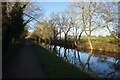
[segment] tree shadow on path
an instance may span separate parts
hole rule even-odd
[[[2,66],[3,66],[2,71],[2,76],[3,80],[5,78],[45,78],[45,73],[44,73],[41,65],[39,61],[35,52],[33,42],[30,40],[24,40],[24,45],[17,54],[17,51],[14,57],[11,57],[13,58],[9,61],[5,62]]]

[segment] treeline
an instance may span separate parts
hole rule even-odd
[[[56,42],[57,40],[61,40],[63,35],[64,35],[64,40],[66,43],[71,35],[74,36],[74,40],[75,44],[78,44],[80,40],[82,34],[84,33],[87,37],[87,39],[89,43],[90,49],[93,49],[91,38],[93,32],[100,33],[98,32],[104,30],[108,30],[108,31],[115,39],[119,41],[120,40],[118,36],[119,35],[120,35],[118,27],[119,26],[118,21],[118,8],[119,4],[118,3],[106,2],[105,3],[101,2],[72,2],[74,3],[70,3],[70,6],[69,4],[68,9],[62,12],[57,13],[53,13],[50,15],[50,19],[44,20],[43,22],[39,22],[37,25],[35,30],[32,35],[32,38],[34,38],[38,41],[48,41],[48,42],[52,41]]]
[[[1,8],[2,6],[2,45],[3,55],[4,53],[4,52],[8,50],[12,45],[17,43],[26,37],[26,36],[28,32],[27,27],[26,27],[28,23],[35,19],[35,13],[33,14],[29,14],[30,12],[34,12],[29,9],[30,5],[30,3],[26,2],[3,2],[0,4],[2,4]],[[35,9],[34,11],[36,11]],[[24,19],[25,18],[27,19]]]
[[[28,30],[30,27],[31,26],[35,28],[34,32],[32,34],[31,38],[33,38],[40,42],[42,41],[50,43],[52,42],[56,42],[59,40],[63,40],[63,35],[64,37],[64,42],[67,42],[69,38],[71,38],[72,35],[74,38],[74,44],[78,44],[83,33],[87,36],[87,40],[89,43],[90,48],[93,49],[91,39],[92,34],[94,31],[98,33],[103,30],[107,29],[114,38],[119,41],[120,40],[118,36],[119,34],[118,13],[118,9],[119,3],[105,2],[107,3],[97,2],[74,2],[69,4],[68,9],[67,9],[64,11],[56,13],[53,13],[51,14],[49,19],[44,19],[43,14],[43,10],[32,3],[26,2],[2,2],[2,45],[3,52],[7,50],[12,44],[15,44],[19,42],[20,40],[25,38],[28,32]],[[36,23],[37,21],[37,25],[35,27],[34,23]]]
[[[24,28],[25,24],[23,24],[24,20],[23,19],[23,14],[24,8],[25,8],[27,4],[21,5],[21,3],[17,2],[16,3],[12,3],[2,2],[2,42],[3,46],[1,47],[3,47],[3,51],[5,51],[10,45],[15,43],[16,42],[21,38],[23,38],[22,35],[24,31]],[[10,8],[9,10],[7,9]]]

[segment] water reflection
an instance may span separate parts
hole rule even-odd
[[[57,56],[61,57],[62,58],[66,61],[70,63],[75,65],[75,66],[92,75],[93,77],[97,76],[101,78],[120,78],[120,59],[117,54],[115,55],[114,53],[113,57],[111,53],[108,53],[104,54],[104,55],[99,52],[94,52],[93,50],[87,51],[81,51],[73,49],[70,49],[58,46],[51,45],[50,47],[49,45],[49,49],[53,50],[53,51],[57,52]]]
[[[119,75],[120,77],[120,59],[116,59],[115,57],[111,57],[104,55],[103,55],[99,53],[98,54],[93,52],[93,50],[91,50],[88,52],[80,51],[72,49],[68,49],[63,47],[56,46],[58,47],[56,48],[58,53],[59,53],[59,55],[63,56],[63,60],[64,59],[72,64],[73,64],[85,71],[90,74],[92,74],[92,76],[97,76],[103,78],[103,77],[106,78],[112,78],[110,77],[115,78],[120,78]]]
[[[89,70],[87,70],[90,75],[90,63],[89,62],[92,55],[93,50],[90,50],[88,58],[84,66],[83,67],[84,70],[85,66],[89,66],[86,68]]]

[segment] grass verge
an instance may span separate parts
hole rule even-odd
[[[53,53],[38,45],[35,45],[35,50],[38,52],[36,52],[39,58],[40,62],[41,63],[46,74],[49,78],[91,78],[91,76],[84,72],[79,69],[71,64],[68,63],[59,57],[58,57]]]

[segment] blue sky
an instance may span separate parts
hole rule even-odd
[[[40,6],[45,10],[45,16],[48,18],[49,17],[51,13],[56,12],[54,13],[59,12],[60,12],[66,9],[69,3],[67,2],[40,2],[36,4]]]
[[[44,15],[45,15],[48,20],[50,16],[50,14],[54,12],[55,13],[63,11],[67,9],[69,4],[69,2],[36,2],[35,4],[38,6],[42,7],[44,10]],[[111,35],[108,33],[109,32],[105,30],[105,29],[103,30],[98,30],[98,31],[91,33],[94,35],[99,35],[99,34],[104,36],[107,35]],[[83,32],[83,34],[84,34],[84,33]]]

